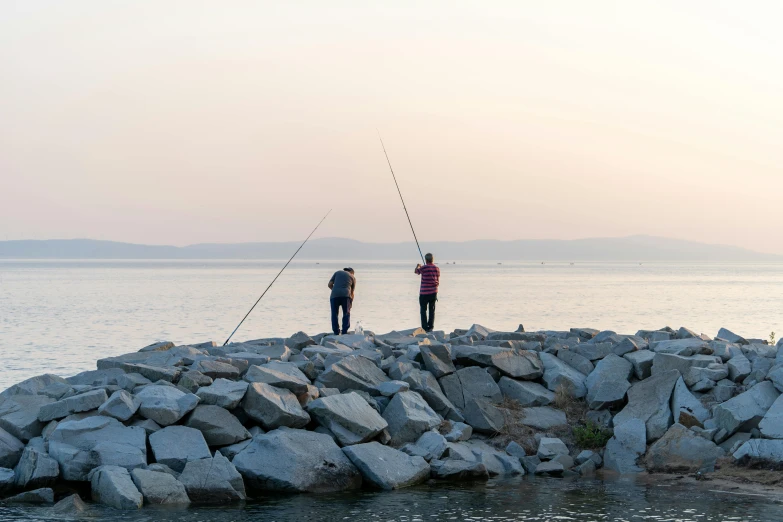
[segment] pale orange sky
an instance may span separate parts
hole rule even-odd
[[[783,254],[783,60],[782,3],[693,1],[326,2],[68,1],[4,0],[0,10],[0,240],[84,237],[158,244],[302,239],[329,208],[335,209],[318,234],[385,242],[409,239],[409,229],[377,139],[376,128],[381,131],[419,236],[424,240],[568,238],[649,234],[728,244]]]

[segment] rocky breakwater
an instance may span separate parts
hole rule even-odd
[[[632,336],[580,327],[568,331],[498,332],[477,325],[449,334],[417,330],[344,336],[296,334],[289,338],[260,339],[221,347],[213,343],[179,346],[162,341],[133,353],[98,360],[97,369],[66,378],[48,375],[31,378],[0,393],[0,494],[9,502],[50,503],[74,491],[117,509],[134,509],[150,504],[226,503],[244,500],[255,492],[324,493],[363,487],[390,490],[428,481],[486,480],[498,476],[532,474],[554,476],[591,475],[599,469],[619,473],[651,471],[711,472],[722,457],[783,463],[783,346],[741,337],[723,329],[713,339],[686,329],[641,330]],[[86,509],[78,497],[68,496],[55,507],[57,513]]]

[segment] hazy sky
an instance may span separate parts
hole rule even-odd
[[[89,238],[168,244],[302,239],[329,208],[335,209],[318,234],[374,241],[406,241],[410,233],[375,132],[380,129],[421,240],[564,238],[650,234],[728,244],[783,254],[783,4],[776,1],[577,1],[439,2],[83,1],[3,0],[0,4],[0,239]]]

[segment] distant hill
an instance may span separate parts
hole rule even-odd
[[[542,261],[546,262],[609,261],[642,262],[649,261],[774,263],[783,262],[783,256],[756,252],[732,246],[716,245],[650,236],[631,236],[616,238],[602,238],[571,240],[517,240],[513,241],[479,240],[460,242],[427,242],[422,244],[423,250],[434,252],[439,261]],[[278,242],[223,244],[198,244],[182,247],[146,245],[84,239],[66,240],[32,240],[0,241],[0,258],[33,259],[286,259],[299,247],[300,242]],[[323,238],[309,241],[297,257],[302,259],[351,261],[358,260],[416,260],[418,253],[414,243],[369,243],[340,238]]]

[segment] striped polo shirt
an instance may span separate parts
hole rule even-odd
[[[434,264],[426,264],[417,270],[416,272],[421,275],[421,282],[420,295],[427,295],[436,294],[438,291],[440,272],[439,267]]]

